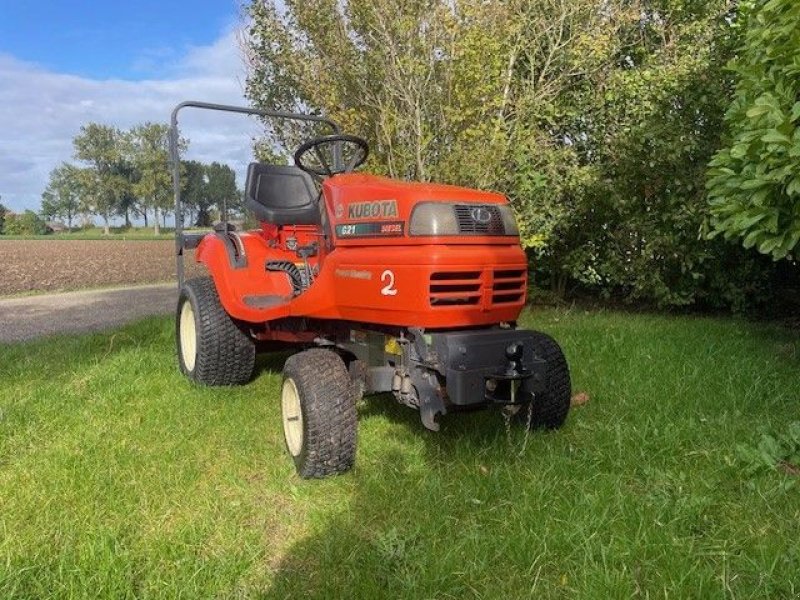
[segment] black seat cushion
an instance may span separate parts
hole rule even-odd
[[[320,225],[321,218],[316,187],[310,175],[296,166],[272,165],[261,163],[251,163],[248,168],[245,195],[245,204],[255,215],[258,220],[278,225]]]

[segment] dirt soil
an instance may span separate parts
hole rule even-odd
[[[0,296],[39,292],[70,290],[175,281],[174,243],[170,241],[77,240],[0,240]],[[194,263],[192,255],[187,255],[187,276],[201,273],[203,269]]]

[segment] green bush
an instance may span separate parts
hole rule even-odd
[[[740,77],[734,100],[725,118],[730,134],[730,140],[715,156],[710,165],[709,195],[712,235],[722,234],[727,238],[741,240],[746,248],[754,247],[777,260],[786,257],[796,250],[800,241],[800,106],[800,26],[800,4],[795,0],[760,0],[751,16],[745,42],[731,67]]]
[[[45,221],[32,211],[28,210],[20,214],[6,214],[3,232],[8,235],[42,235],[48,233],[48,229]]]
[[[665,3],[665,17],[644,19],[644,29],[639,16],[616,32],[616,44],[608,46],[615,67],[582,77],[556,101],[555,125],[556,141],[526,133],[512,160],[514,178],[508,190],[516,204],[523,232],[541,234],[541,239],[524,240],[533,250],[535,271],[560,295],[575,290],[604,299],[669,307],[689,306],[740,311],[768,302],[774,266],[766,260],[722,239],[708,240],[699,233],[710,216],[706,188],[708,162],[720,147],[724,116],[736,79],[725,67],[743,40],[740,24],[746,21],[741,7],[726,13],[725,2],[686,3],[676,0]],[[595,43],[601,49],[604,38],[598,31]]]

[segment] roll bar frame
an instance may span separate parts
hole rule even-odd
[[[195,247],[199,241],[195,236],[188,236],[184,234],[183,214],[181,196],[180,165],[178,119],[179,112],[186,108],[194,108],[271,118],[321,123],[329,126],[336,135],[341,133],[340,126],[332,120],[324,117],[284,111],[264,110],[254,108],[195,101],[184,101],[177,105],[171,113],[169,133],[169,151],[172,173],[175,210],[176,270],[179,290],[184,284],[184,249],[188,247]],[[335,158],[337,164],[341,159],[337,151]]]

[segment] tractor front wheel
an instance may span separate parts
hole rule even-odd
[[[234,322],[221,305],[214,283],[209,277],[187,280],[180,292],[176,317],[176,335],[178,359],[181,371],[191,380],[199,384],[211,386],[224,386],[239,385],[249,382],[254,370],[256,353],[254,340]]]
[[[549,336],[540,332],[533,332],[533,338],[534,354],[547,362],[547,383],[544,391],[536,394],[530,407],[524,408],[517,413],[517,417],[532,429],[544,428],[549,429],[559,429],[565,421],[570,407],[571,395],[571,382],[568,364],[559,344]]]
[[[281,400],[283,427],[286,446],[294,461],[298,474],[304,478],[320,478],[348,471],[354,464],[356,451],[357,417],[352,383],[342,358],[333,351],[322,349],[311,349],[293,355],[287,359],[284,367]]]

